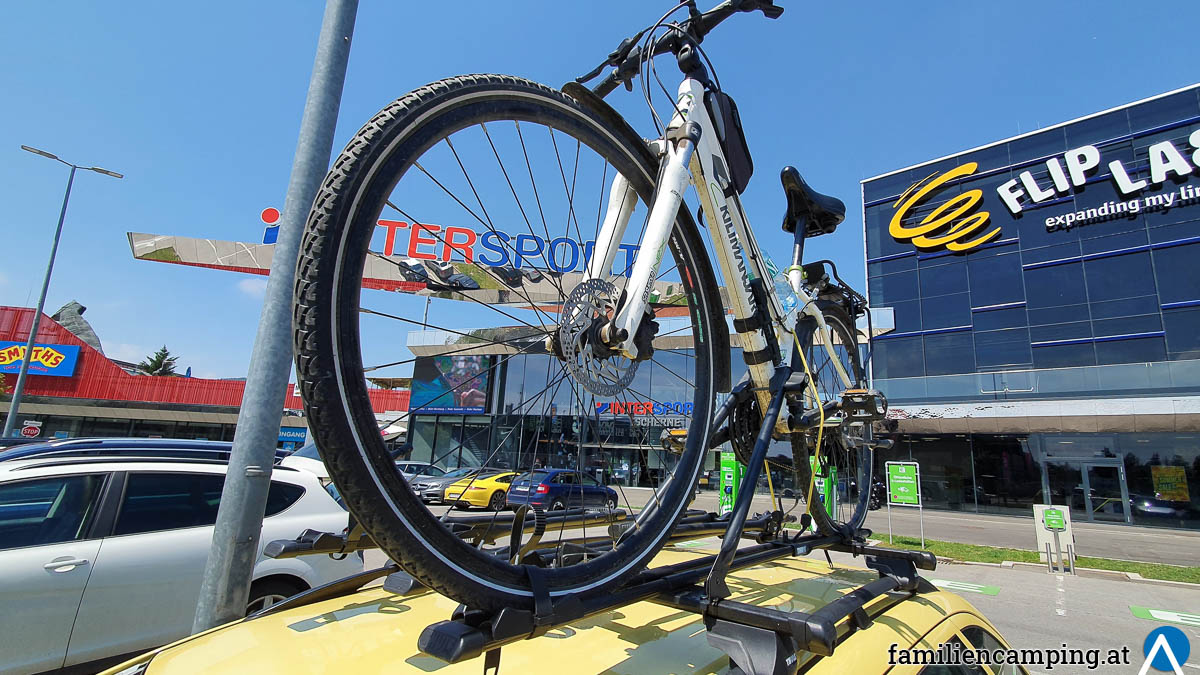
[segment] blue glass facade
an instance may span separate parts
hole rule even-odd
[[[867,180],[862,183],[869,299],[872,307],[893,310],[896,329],[872,339],[873,385],[886,394],[893,408],[881,430],[897,442],[890,459],[913,459],[922,465],[922,494],[932,508],[1029,515],[1033,503],[1059,504],[1071,510],[1073,519],[1200,529],[1200,85]]]
[[[1200,88],[1191,88],[863,182],[869,300],[872,306],[893,308],[896,330],[874,340],[874,380],[894,403],[1107,397],[1127,395],[1200,394],[1200,153]],[[950,250],[936,240],[967,241],[971,236],[953,237],[971,214],[984,212],[989,218],[971,237],[999,230],[986,241],[966,251]],[[945,182],[905,209],[918,183],[974,162],[975,170]],[[925,235],[926,246],[918,248],[921,238],[901,237],[956,209],[960,217]],[[960,208],[975,189],[980,193],[974,210]]]

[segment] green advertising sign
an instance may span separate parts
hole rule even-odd
[[[735,452],[722,452],[720,456],[720,475],[718,501],[720,515],[731,512],[737,497],[738,488],[741,481],[744,468],[738,461]]]
[[[1046,529],[1053,531],[1064,531],[1066,528],[1064,514],[1061,509],[1047,509],[1043,511],[1043,519]]]
[[[818,459],[810,456],[810,469],[814,477],[814,493],[819,496],[825,506],[825,510],[831,518],[835,517],[836,496],[835,491],[837,484],[837,466],[829,466],[826,470],[827,475],[822,475],[818,468]]]
[[[921,499],[919,485],[919,468],[916,462],[887,462],[886,466],[887,488],[889,504],[898,505],[921,506]]]

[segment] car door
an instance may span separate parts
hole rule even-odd
[[[607,496],[607,491],[596,479],[591,476],[586,474],[582,474],[583,495],[585,503],[590,506],[603,506]]]
[[[30,673],[59,668],[63,665],[73,624],[100,546],[100,539],[92,538],[101,494],[110,474],[96,473],[36,478],[8,482],[0,485],[0,586],[0,644],[4,644],[3,663],[6,673]]]
[[[563,487],[563,499],[569,508],[576,508],[586,505],[585,496],[582,484],[580,482],[580,477],[578,473],[572,471],[559,474],[559,481]]]
[[[152,648],[190,634],[224,479],[221,473],[129,471],[112,535],[103,540],[78,614],[77,627],[71,637],[67,665]]]

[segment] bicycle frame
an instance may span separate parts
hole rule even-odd
[[[651,144],[662,159],[657,186],[641,245],[634,261],[624,304],[613,321],[628,336],[619,348],[632,359],[638,355],[634,338],[647,310],[650,292],[688,182],[695,186],[712,238],[733,318],[745,321],[759,314],[773,330],[782,355],[789,353],[794,327],[784,324],[783,307],[768,285],[772,283],[771,274],[744,213],[737,191],[729,188],[728,165],[713,122],[704,103],[704,85],[689,76],[679,86],[674,115],[663,137]],[[612,181],[607,208],[586,278],[607,277],[638,196],[620,174]],[[802,271],[794,267],[787,271],[790,284],[800,301],[800,315],[816,321],[815,339],[824,345],[845,389],[857,386],[835,354],[831,332],[815,303],[815,298],[804,288]],[[769,360],[747,366],[764,411],[770,398],[767,388],[776,364]],[[739,333],[743,352],[758,352],[770,346],[762,327]],[[752,281],[763,279],[767,307],[758,309],[752,289]],[[679,133],[689,122],[698,126],[700,134],[695,142]]]

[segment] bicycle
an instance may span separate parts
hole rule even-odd
[[[776,275],[750,229],[739,198],[754,170],[733,99],[723,91],[700,44],[709,32],[735,13],[757,11],[776,19],[784,12],[769,0],[728,0],[703,14],[688,0],[619,46],[598,68],[558,90],[509,75],[473,75],[449,78],[415,90],[388,105],[360,130],[333,164],[307,220],[295,291],[295,342],[297,371],[308,420],[327,467],[351,511],[381,547],[422,583],[477,610],[533,609],[551,601],[612,591],[645,567],[662,546],[692,500],[706,453],[727,439],[748,466],[745,485],[755,486],[773,439],[790,440],[791,459],[770,459],[796,475],[795,509],[801,497],[820,532],[858,538],[871,490],[834,487],[829,505],[812,492],[817,479],[859,487],[872,485],[870,425],[887,403],[867,386],[854,320],[866,313],[865,300],[842,281],[831,261],[802,264],[804,239],[832,232],[844,218],[844,204],[811,189],[791,166],[781,173],[787,204],[783,226],[795,239],[783,300],[768,287]],[[430,322],[371,307],[388,284],[363,282],[405,263],[389,253],[395,228],[411,229],[408,254],[440,244],[444,264],[454,257],[482,289],[434,292],[457,301],[439,329],[446,344],[413,346],[432,354],[492,359],[450,390],[474,385],[504,364],[505,383],[492,383],[490,400],[509,399],[512,378],[522,381],[483,457],[468,457],[466,440],[450,442],[455,459],[489,465],[499,458],[521,474],[507,493],[533,488],[541,463],[574,457],[576,475],[585,475],[584,446],[629,460],[620,475],[652,483],[649,501],[637,511],[619,483],[624,512],[604,504],[599,534],[540,540],[554,555],[531,559],[522,551],[466,543],[456,535],[453,511],[434,513],[413,494],[385,450],[369,400],[366,379],[419,358],[385,361],[363,338],[392,334],[383,320],[429,329]],[[646,142],[602,98],[640,74],[648,104],[654,56],[673,54],[683,76],[668,124],[655,117],[658,139]],[[746,518],[751,490],[745,490],[729,520],[725,569]],[[747,366],[747,377],[732,387],[727,308]],[[462,325],[465,306],[513,326],[471,331]],[[412,414],[438,407],[436,397],[409,410],[409,439],[438,432],[436,423],[415,430]],[[696,186],[705,228],[698,226],[682,197],[689,182]],[[686,430],[665,440],[650,431],[691,415]],[[475,237],[441,218],[470,219],[487,230]],[[727,595],[718,560],[710,579],[713,596]],[[726,297],[709,258],[702,231],[708,230]],[[495,268],[543,271],[537,278],[496,273]],[[527,230],[513,237],[496,223],[513,222]],[[435,439],[425,439],[430,463],[439,463]],[[651,377],[662,378],[658,400],[648,394]],[[582,85],[613,68],[593,91]],[[555,425],[560,409],[578,413]],[[584,479],[573,479],[584,507]],[[715,393],[730,393],[718,410]],[[667,22],[685,8],[687,20]],[[682,325],[662,331],[659,321]]]

